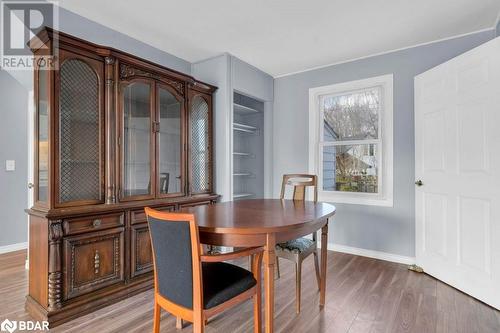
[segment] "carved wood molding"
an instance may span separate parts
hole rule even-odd
[[[110,56],[106,56],[108,57],[105,57],[105,63],[108,65],[113,65],[115,62],[115,58]]]
[[[53,310],[61,308],[62,304],[62,274],[61,269],[62,265],[61,248],[61,243],[63,235],[62,220],[51,221],[49,228],[49,264],[48,287],[48,302],[49,310]]]
[[[115,82],[114,78],[115,76],[115,65],[116,59],[113,57],[109,56],[105,58],[106,66],[105,70],[106,76],[106,93],[105,98],[106,102],[105,119],[107,134],[105,144],[106,147],[105,152],[107,161],[115,161],[115,139],[116,135],[115,130],[115,102],[113,96],[114,96]],[[115,170],[113,167],[112,163],[105,163],[106,195],[106,203],[111,204],[116,203],[116,190],[114,182],[115,176]]]
[[[184,84],[181,82],[167,78],[167,77],[145,71],[131,66],[126,64],[120,64],[120,79],[125,79],[133,77],[143,77],[155,79],[165,83],[173,87],[180,95],[184,95]]]

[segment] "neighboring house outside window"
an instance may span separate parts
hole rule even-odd
[[[388,206],[393,206],[393,126],[393,83],[392,74],[383,76],[309,89],[310,102],[309,119],[309,171],[318,175],[319,183],[318,194],[321,201]]]

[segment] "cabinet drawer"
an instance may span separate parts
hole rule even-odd
[[[131,211],[131,224],[134,224],[147,222],[146,215],[144,209],[140,209],[142,210]],[[175,207],[173,206],[166,206],[164,207],[154,207],[154,209],[162,211],[173,211]]]
[[[203,205],[207,205],[211,204],[211,201],[199,201],[201,202],[197,202],[187,203],[179,205],[180,210],[182,208],[183,208],[199,206]]]
[[[130,255],[131,263],[131,277],[135,277],[142,274],[150,272],[153,270],[153,261],[151,244],[148,225],[147,223],[142,223],[131,226],[131,257]]]
[[[63,222],[64,234],[67,235],[71,235],[81,233],[102,230],[125,225],[124,224],[123,213],[117,213],[115,214],[110,214],[98,216],[84,217],[80,218],[68,219]]]
[[[116,228],[107,230],[68,237],[63,238],[64,276],[64,298],[69,299],[87,293],[94,291],[112,284],[124,281],[124,253],[123,249],[124,243],[124,228]]]

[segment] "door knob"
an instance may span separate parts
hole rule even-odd
[[[416,182],[415,180],[415,185],[420,186],[424,185],[423,184],[422,180],[417,180]]]
[[[28,183],[28,189],[32,189],[34,186],[34,184],[32,183]]]

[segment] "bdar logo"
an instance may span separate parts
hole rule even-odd
[[[9,319],[5,319],[1,324],[0,327],[1,331],[7,331],[11,333],[13,333],[17,328],[17,322],[15,321],[10,321]]]

